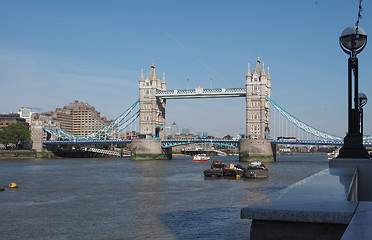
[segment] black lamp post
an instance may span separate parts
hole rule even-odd
[[[359,103],[360,119],[360,128],[361,134],[363,137],[363,108],[367,103],[368,99],[366,95],[363,93],[359,93],[358,95]]]
[[[368,152],[363,145],[362,136],[360,125],[361,109],[359,101],[358,82],[358,61],[357,54],[361,52],[366,45],[367,40],[367,36],[364,30],[357,25],[346,28],[339,39],[340,45],[343,51],[350,56],[348,60],[348,132],[344,139],[344,146],[340,150],[339,158],[369,158]],[[352,82],[353,74],[354,76],[354,90]]]

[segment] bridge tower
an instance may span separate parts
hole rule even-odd
[[[166,100],[159,98],[155,97],[156,90],[166,90],[166,83],[164,73],[163,74],[163,78],[162,80],[157,76],[154,63],[152,63],[150,71],[147,77],[145,79],[143,75],[143,70],[141,70],[141,76],[139,82],[139,95],[140,117],[139,124],[140,128],[140,132],[141,138],[149,138],[164,139],[165,117],[165,110]]]
[[[274,152],[270,140],[270,104],[265,96],[271,97],[271,78],[269,72],[269,68],[265,73],[264,64],[261,65],[260,59],[258,58],[256,67],[254,69],[253,74],[250,70],[249,63],[246,78],[246,139],[240,140],[240,146],[239,161],[249,161],[258,159],[262,161],[273,161],[275,157],[275,150]]]
[[[264,69],[264,63],[261,67],[260,59],[258,58],[257,64],[252,74],[250,71],[250,67],[248,64],[248,69],[246,77],[246,87],[247,91],[246,100],[246,134],[247,138],[253,139],[257,139],[261,140],[270,138],[270,104],[265,95],[270,97],[271,91],[271,78],[269,72],[269,68],[266,73]]]
[[[162,81],[157,75],[154,63],[152,63],[150,71],[145,79],[143,75],[143,70],[141,70],[141,74],[139,82],[139,96],[140,116],[139,125],[140,129],[139,138],[132,141],[131,148],[131,160],[147,160],[164,159],[171,158],[172,153],[172,149],[162,149],[161,140],[165,138],[164,130],[165,128],[165,112],[166,100],[155,96],[157,90],[166,90],[166,83],[164,73]]]

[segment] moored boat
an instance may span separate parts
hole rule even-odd
[[[234,177],[238,175],[241,176],[243,176],[244,171],[242,166],[238,164],[236,165],[231,164],[228,166],[227,166],[220,160],[216,160],[218,161],[213,161],[210,168],[205,170],[204,171],[204,176],[209,177],[215,176],[219,177],[226,176],[234,176]]]
[[[251,162],[244,171],[244,175],[242,176],[249,178],[267,178],[268,176],[268,170],[265,166],[264,164],[263,164],[259,161],[254,161],[256,162]]]
[[[209,161],[210,159],[211,158],[205,155],[207,154],[197,154],[199,155],[196,155],[193,157],[193,161]]]
[[[219,160],[220,161],[213,161],[210,168],[205,170],[204,171],[204,176],[209,177],[214,177],[212,176],[221,177],[223,176],[223,170],[226,166],[223,162]]]

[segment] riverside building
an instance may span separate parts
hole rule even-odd
[[[11,113],[9,114],[0,114],[0,131],[5,127],[6,127],[11,124],[18,122],[20,122],[24,124],[28,129],[29,125],[26,121],[25,119],[20,117],[19,114],[15,113]]]
[[[100,129],[110,123],[105,117],[100,117],[100,112],[96,111],[94,107],[89,104],[85,102],[80,102],[75,100],[75,101],[66,106],[62,108],[58,108],[54,111],[49,113],[53,120],[58,121],[61,129],[74,135],[79,136],[83,136],[90,133]]]

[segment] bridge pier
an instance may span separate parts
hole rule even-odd
[[[162,144],[160,139],[133,139],[131,145],[131,159],[134,160],[153,160],[172,159],[172,148],[168,148],[162,149]]]
[[[246,139],[241,139],[239,142],[239,161],[253,161],[258,160],[262,162],[272,162],[276,160],[276,145],[272,144],[270,140]]]

